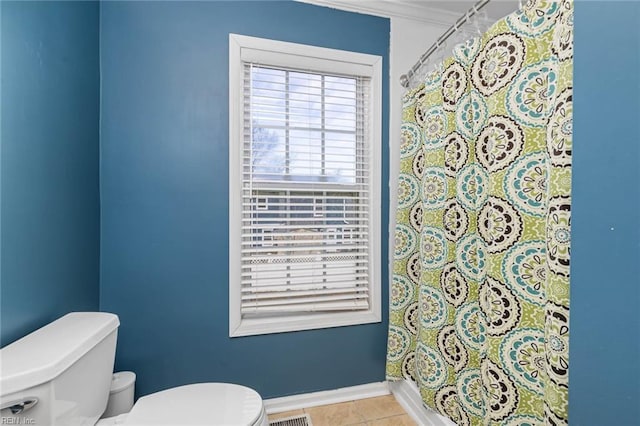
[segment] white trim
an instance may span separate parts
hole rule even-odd
[[[354,386],[333,390],[308,393],[283,397],[267,399],[263,401],[266,412],[269,414],[324,405],[344,402],[387,395],[391,393],[387,381]]]
[[[243,98],[242,89],[243,72],[241,61],[241,45],[237,36],[230,34],[229,39],[229,166],[230,170],[229,185],[229,271],[229,335],[233,336],[241,322],[241,314],[240,309],[234,309],[241,304],[241,292],[232,291],[231,285],[232,281],[232,271],[241,271],[241,255],[240,250],[232,249],[232,245],[240,239],[241,221],[240,207],[242,202],[241,192],[242,172],[241,168],[232,166],[240,163],[241,153],[242,128],[240,124],[243,116],[242,109]],[[231,175],[235,170],[235,177]]]
[[[361,53],[273,40],[234,34],[229,34],[241,47],[241,61],[265,64],[276,66],[302,69],[309,68],[321,72],[358,75],[364,77],[371,77],[375,64],[380,61],[382,57]]]
[[[381,233],[382,185],[380,178],[382,147],[382,57],[373,55],[258,38],[229,33],[229,163],[230,167],[229,186],[229,336],[233,337],[381,322],[382,317],[381,282]],[[242,169],[240,165],[243,129],[243,95],[242,91],[243,71],[242,62],[248,59],[264,61],[268,65],[298,68],[302,66],[341,73],[370,77],[369,130],[371,145],[369,162],[371,185],[369,197],[369,211],[371,215],[369,223],[370,259],[369,282],[370,305],[368,310],[360,311],[289,316],[255,319],[242,319],[240,293],[241,247],[242,189]],[[330,61],[335,61],[332,69],[329,65]]]
[[[300,330],[310,330],[353,325],[366,324],[380,322],[382,318],[376,312],[376,303],[380,297],[372,297],[372,305],[370,309],[366,311],[357,311],[345,313],[311,313],[303,315],[289,316],[284,319],[280,317],[253,319],[246,319],[240,320],[239,309],[238,310],[238,323],[231,322],[231,304],[230,307],[230,337],[237,337],[268,334]],[[235,328],[231,328],[231,324],[235,325]]]
[[[389,382],[388,386],[398,402],[412,419],[420,425],[427,426],[457,426],[452,421],[444,417],[432,410],[424,406],[417,386],[412,382],[408,380]]]
[[[466,6],[461,2],[456,0],[438,1],[432,2],[428,0],[295,0],[299,2],[341,10],[393,19],[397,18],[406,19],[442,29],[447,29],[471,7],[474,2],[468,1]],[[518,3],[514,0],[499,0],[491,3],[485,10],[493,20],[497,20],[516,10]],[[454,3],[458,3],[461,5],[449,6]],[[425,48],[430,44],[426,44]]]
[[[263,401],[266,412],[270,414],[331,404],[376,397],[392,394],[410,417],[418,424],[424,426],[457,426],[453,422],[424,406],[418,388],[414,383],[407,380],[401,381],[371,383],[326,391],[321,391],[276,398],[267,399]]]
[[[366,1],[342,0],[296,0],[301,2],[353,12],[366,14],[388,18],[400,18],[409,19],[447,28],[460,17],[460,13],[453,12],[434,7],[421,5],[419,2],[398,0],[394,1],[382,1],[370,0]]]
[[[241,47],[242,59],[248,61],[254,61],[262,59],[263,57],[254,55],[260,55],[260,51],[267,52],[283,53],[289,56],[297,56],[305,58],[319,59],[321,61],[332,61],[358,65],[365,65],[371,67],[382,60],[380,56],[356,52],[281,41],[248,36],[229,33],[230,40],[234,40],[236,45]],[[300,67],[297,63],[291,65],[290,60],[285,60],[286,62],[282,64],[276,63],[275,65]],[[269,58],[267,60],[271,65],[274,59]]]

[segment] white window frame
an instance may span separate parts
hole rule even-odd
[[[381,207],[382,95],[382,57],[373,55],[252,37],[234,34],[229,34],[229,161],[230,174],[229,185],[229,336],[233,337],[325,328],[381,322]],[[242,169],[241,164],[243,129],[243,62],[257,62],[267,65],[322,72],[364,76],[370,78],[369,132],[371,145],[369,162],[371,181],[369,198],[370,226],[369,230],[370,252],[369,286],[370,302],[368,310],[332,313],[319,312],[258,318],[241,318],[241,263]]]

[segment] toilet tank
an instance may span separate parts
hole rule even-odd
[[[114,362],[119,320],[115,314],[95,312],[75,312],[66,315],[0,350],[0,417],[4,424],[67,426],[94,425],[105,410],[108,399]],[[21,404],[25,404],[23,411],[19,412]]]

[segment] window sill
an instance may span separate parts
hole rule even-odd
[[[241,320],[239,324],[232,324],[230,328],[230,337],[236,337],[269,334],[296,331],[309,330],[375,323],[381,322],[381,314],[370,310],[369,311],[328,314],[326,313],[312,313],[287,317],[245,319]]]

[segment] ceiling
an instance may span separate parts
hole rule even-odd
[[[477,1],[461,0],[341,0],[298,0],[305,2],[351,11],[386,17],[397,17],[421,21],[448,26],[452,24],[474,5]],[[491,19],[496,20],[518,9],[518,0],[491,0],[484,8]]]

